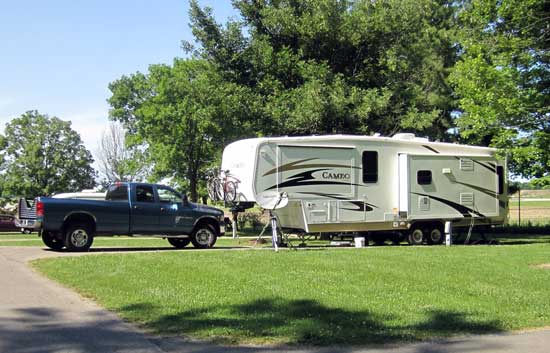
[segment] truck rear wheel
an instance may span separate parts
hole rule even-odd
[[[198,226],[197,226],[193,233],[191,237],[191,241],[194,247],[201,249],[209,248],[213,247],[217,239],[216,232],[212,226],[208,224],[203,224]]]
[[[62,240],[57,238],[51,234],[52,233],[46,231],[42,231],[41,236],[42,239],[45,245],[50,248],[57,251],[61,250],[64,246],[64,244]]]
[[[168,238],[168,242],[174,247],[178,249],[182,249],[188,245],[191,241],[191,239],[189,238]]]
[[[85,224],[78,223],[68,224],[70,225],[66,228],[65,237],[65,245],[69,251],[87,251],[93,243],[93,235],[89,225]]]

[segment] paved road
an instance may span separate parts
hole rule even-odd
[[[146,335],[130,325],[123,322],[115,315],[82,298],[76,294],[40,276],[27,266],[27,262],[32,259],[55,256],[75,256],[72,254],[51,252],[37,247],[0,247],[0,353],[77,352],[103,353],[114,352],[216,353],[247,353],[251,352],[274,353],[326,353],[330,352],[379,353],[401,353],[470,352],[499,353],[517,352],[546,353],[550,352],[550,330],[542,330],[513,334],[470,336],[431,342],[403,345],[363,348],[344,348],[338,347],[293,349],[295,348],[245,347],[225,347],[170,337],[159,338]]]

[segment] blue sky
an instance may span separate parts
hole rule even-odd
[[[39,0],[3,1],[0,10],[0,134],[8,121],[28,110],[37,110],[42,113],[72,121],[74,129],[79,132],[87,148],[94,154],[99,136],[108,123],[107,116],[109,107],[105,100],[110,96],[107,84],[123,75],[139,71],[145,72],[149,64],[162,63],[171,63],[174,57],[183,57],[184,53],[180,47],[181,40],[192,40],[192,34],[188,24],[188,0],[109,0],[84,1],[80,0]],[[212,7],[217,20],[222,23],[236,14],[229,1],[201,0],[200,5]]]

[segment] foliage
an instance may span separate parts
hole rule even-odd
[[[210,9],[201,9],[195,1],[191,1],[191,17],[193,33],[201,46],[195,53],[214,63],[225,80],[252,89],[262,104],[256,106],[260,119],[255,121],[263,135],[291,134],[352,133],[368,134],[376,132],[391,134],[400,131],[418,132],[442,139],[450,123],[450,114],[454,103],[445,78],[456,59],[452,37],[453,1],[420,0],[352,1],[343,0],[269,1],[237,0],[234,4],[241,16],[240,21],[231,21],[224,27],[214,21]]]
[[[516,174],[525,177],[541,177],[548,174],[550,167],[550,55],[548,51],[550,9],[544,0],[508,0],[500,1],[472,0],[463,2],[463,8],[459,15],[463,29],[460,36],[462,51],[461,59],[454,69],[451,79],[456,93],[459,97],[460,114],[456,122],[462,137],[466,142],[493,146],[505,149],[510,155],[510,169]]]
[[[196,201],[198,197],[197,191],[205,169],[214,162],[222,148],[236,135],[246,134],[249,129],[246,120],[240,122],[241,118],[246,117],[248,108],[254,105],[253,100],[247,97],[247,88],[223,81],[213,66],[203,60],[189,60],[175,59],[172,66],[166,65],[151,65],[147,74],[137,73],[130,76],[125,76],[109,85],[112,95],[109,101],[113,109],[109,112],[112,119],[123,123],[133,137],[135,143],[146,143],[154,163],[154,172],[157,177],[172,177],[178,180],[187,182],[191,200]]]
[[[34,263],[40,271],[91,298],[130,321],[137,322],[159,334],[176,334],[231,343],[308,344],[336,346],[423,340],[455,335],[474,334],[548,326],[550,322],[550,271],[531,267],[548,261],[548,238],[545,243],[532,245],[428,247],[379,247],[375,249],[335,249],[320,251],[193,251],[182,253],[124,254],[75,257],[42,260]]]
[[[109,184],[118,181],[144,181],[150,168],[147,158],[147,150],[142,146],[135,145],[129,146],[126,141],[125,132],[121,125],[116,123],[111,123],[107,129],[103,132],[98,145],[98,161],[100,173],[104,179],[104,184]]]
[[[60,192],[70,192],[93,187],[95,173],[91,165],[93,161],[91,154],[83,145],[78,133],[71,129],[71,124],[56,117],[49,117],[36,111],[29,111],[19,117],[12,120],[6,125],[2,148],[4,156],[1,167],[3,172],[0,176],[0,191],[3,196],[28,196],[49,195]]]

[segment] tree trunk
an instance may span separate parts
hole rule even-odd
[[[189,182],[189,188],[190,198],[192,202],[197,202],[198,198],[197,189],[197,177],[196,173],[194,173],[190,172],[188,176]]]

